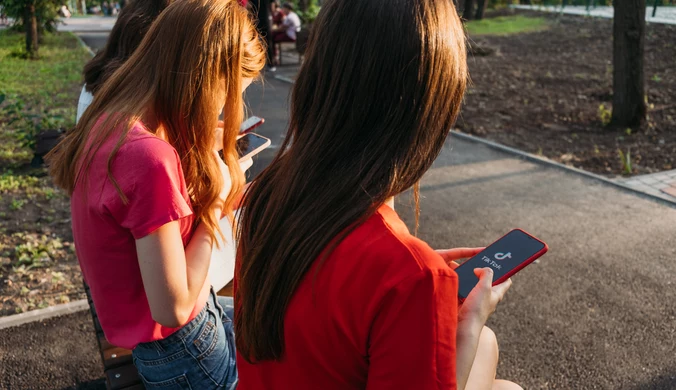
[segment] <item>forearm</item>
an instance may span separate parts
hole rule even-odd
[[[456,377],[458,390],[464,390],[468,380],[470,373],[478,348],[479,340],[483,324],[476,320],[465,320],[458,322],[456,341]]]
[[[191,311],[203,287],[207,277],[211,259],[213,243],[204,224],[199,224],[196,229],[190,241],[185,250],[186,262],[186,269],[187,287],[188,293],[186,299]]]

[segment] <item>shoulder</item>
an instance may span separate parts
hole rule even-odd
[[[388,280],[388,284],[393,285],[408,279],[427,279],[430,275],[457,278],[456,274],[445,262],[441,256],[422,240],[411,235],[405,225],[393,210],[386,206],[383,206],[363,224],[355,229],[340,246],[347,246],[352,257],[358,257],[361,264],[372,272],[381,274],[383,278]]]
[[[177,151],[170,144],[147,131],[142,124],[136,123],[129,131],[116,154],[112,163],[115,178],[124,181],[138,183],[138,182],[163,180],[163,178],[171,178],[171,182],[183,182],[183,177],[180,160]]]
[[[153,165],[171,163],[172,165],[178,162],[179,160],[177,151],[170,144],[147,131],[142,124],[138,123],[131,127],[126,138],[119,150],[118,156],[125,159],[129,159],[134,162],[143,161],[144,163]]]

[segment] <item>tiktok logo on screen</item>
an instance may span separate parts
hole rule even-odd
[[[488,257],[484,255],[482,258],[483,261],[492,267],[498,270],[501,270],[502,266],[502,265]],[[498,261],[506,259],[510,259],[513,257],[512,256],[511,252],[506,253],[498,252],[499,253],[495,253],[493,257]]]

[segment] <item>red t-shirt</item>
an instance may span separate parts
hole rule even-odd
[[[77,182],[71,200],[72,226],[76,250],[85,281],[89,284],[92,296],[101,325],[108,341],[114,345],[130,349],[141,343],[165,338],[178,329],[163,327],[152,319],[140,272],[136,250],[135,240],[145,237],[166,223],[179,220],[184,247],[190,241],[194,219],[178,154],[171,145],[148,132],[140,122],[131,128],[127,137],[113,159],[111,169],[112,175],[128,199],[128,204],[124,203],[107,173],[108,159],[119,137],[114,135],[104,142],[93,158],[88,174]],[[194,318],[205,305],[210,286],[206,283],[190,318]]]
[[[251,365],[238,355],[237,363],[240,380],[238,390],[262,389],[370,389],[456,389],[457,275],[446,264],[443,259],[424,242],[412,236],[394,211],[383,205],[377,212],[342,241],[321,267],[315,278],[316,264],[309,270],[294,294],[285,315],[285,353],[281,362],[268,361]]]

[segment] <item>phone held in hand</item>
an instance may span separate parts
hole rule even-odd
[[[459,280],[459,297],[461,301],[465,299],[478,282],[478,278],[474,273],[474,269],[489,267],[494,271],[493,285],[497,285],[505,281],[529,264],[546,253],[548,249],[547,244],[526,232],[520,229],[514,229],[476,255],[465,262],[455,269]]]
[[[240,128],[240,134],[245,134],[249,133],[259,126],[265,122],[264,119],[256,116],[251,116],[241,123]]]
[[[270,139],[267,138],[254,133],[249,133],[238,139],[236,143],[236,147],[239,157],[239,161],[247,160],[248,159],[259,153],[270,145],[271,143]]]

